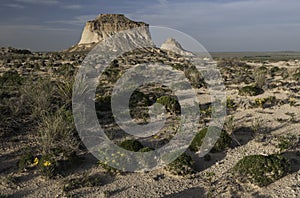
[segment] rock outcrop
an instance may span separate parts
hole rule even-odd
[[[117,33],[122,31],[134,29],[134,35],[130,35],[130,39],[136,39],[151,40],[149,29],[149,25],[143,22],[136,22],[131,20],[127,18],[122,14],[100,14],[95,20],[89,21],[86,24],[83,31],[80,42],[69,49],[69,51],[76,51],[89,50],[93,47],[98,43],[111,36]]]
[[[162,44],[160,48],[163,50],[170,51],[175,52],[173,53],[179,54],[185,56],[193,56],[193,53],[190,52],[185,50],[174,38],[170,38]]]

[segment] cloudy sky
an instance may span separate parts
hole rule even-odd
[[[151,25],[168,27],[176,29],[186,33],[195,38],[210,51],[285,51],[289,50],[300,51],[300,0],[189,0],[185,1],[173,0],[1,0],[0,9],[0,46],[11,46],[19,48],[27,48],[35,51],[58,50],[65,49],[78,42],[83,28],[86,21],[93,19],[100,13],[123,13],[132,20],[143,21]]]

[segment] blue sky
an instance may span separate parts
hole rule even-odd
[[[168,27],[173,28],[188,34],[196,39],[210,51],[278,51],[291,50],[300,51],[300,0],[196,0],[183,1],[175,0],[1,0],[0,9],[0,46],[10,46],[42,51],[48,50],[60,50],[65,49],[78,42],[83,28],[86,21],[94,18],[101,13],[123,13],[132,20],[143,21],[151,25]]]

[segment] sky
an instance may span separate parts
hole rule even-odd
[[[209,51],[300,51],[300,0],[188,0],[184,1],[174,0],[1,0],[0,7],[0,46],[9,46],[28,49],[35,51],[53,51],[66,49],[77,43],[80,39],[81,34],[86,21],[94,19],[98,14],[105,13],[113,13],[124,14],[129,18],[136,21],[142,21],[154,26],[161,26],[175,29],[183,32],[194,38],[200,43]]]

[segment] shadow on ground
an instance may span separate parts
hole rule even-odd
[[[298,151],[292,151],[290,152],[286,152],[282,153],[283,156],[288,159],[291,165],[291,170],[290,172],[291,174],[299,171],[300,169],[300,152]]]
[[[204,189],[199,187],[195,187],[195,188],[186,189],[186,190],[176,193],[166,196],[164,197],[167,198],[181,198],[185,197],[192,198],[202,198],[206,197],[205,195],[205,191]]]

